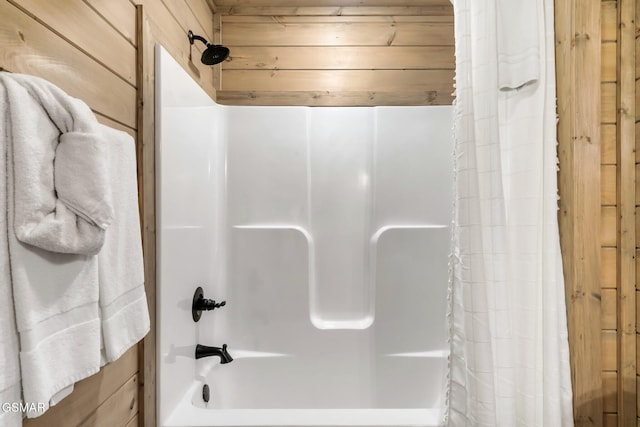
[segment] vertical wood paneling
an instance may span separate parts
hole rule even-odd
[[[141,210],[146,292],[150,312],[151,328],[150,332],[143,341],[143,356],[141,360],[141,372],[143,388],[143,395],[141,399],[142,411],[141,427],[156,427],[157,398],[156,389],[156,350],[157,322],[155,314],[156,310],[156,280],[155,185],[155,74],[154,51],[155,40],[143,6],[137,6],[138,34],[138,72],[140,85],[138,92],[138,100],[140,108],[138,116],[138,139],[139,143],[137,147],[138,179],[139,190],[141,195]]]
[[[601,80],[602,84],[601,109],[602,135],[607,134],[609,141],[602,141],[602,150],[613,150],[600,155],[602,159],[609,154],[609,165],[603,165],[601,177],[600,200],[604,211],[601,232],[601,244],[613,254],[612,264],[616,272],[614,281],[611,285],[613,289],[608,289],[601,283],[603,297],[609,291],[613,291],[616,301],[615,309],[609,305],[602,303],[602,319],[612,319],[614,324],[606,326],[603,320],[602,355],[603,378],[615,379],[615,382],[603,381],[604,412],[605,420],[608,416],[615,415],[617,423],[622,418],[618,416],[619,407],[624,400],[620,398],[619,388],[621,375],[617,373],[619,358],[618,322],[620,265],[619,252],[619,220],[618,210],[619,202],[618,185],[619,157],[617,104],[618,96],[618,43],[619,39],[618,28],[618,2],[607,2],[602,9],[602,37]],[[615,387],[615,401],[610,400],[611,387]]]
[[[600,426],[603,422],[603,378],[600,346],[592,345],[601,339],[600,268],[600,243],[598,238],[600,227],[600,202],[599,198],[601,153],[600,144],[600,125],[601,117],[600,104],[601,68],[592,64],[600,64],[601,52],[601,2],[594,0],[583,1],[570,0],[555,3],[556,49],[558,111],[560,117],[558,129],[560,170],[559,175],[560,207],[559,215],[565,277],[574,399],[574,414],[576,426],[589,425]]]
[[[636,284],[636,341],[636,413],[637,425],[640,425],[640,388],[640,379],[638,372],[640,353],[640,335],[637,334],[640,329],[640,293]],[[640,17],[640,1],[636,0],[635,5],[635,17],[634,28],[636,29],[635,46],[635,70],[636,88],[638,79],[640,79],[640,45],[640,35],[637,28]],[[640,111],[636,106],[635,115],[635,145],[636,149],[635,156],[636,165],[635,169],[637,174],[640,161],[640,129],[639,125],[640,119]],[[640,252],[637,248],[640,242],[637,236],[639,228],[638,223],[638,205],[640,205],[640,197],[638,197],[638,184],[636,179],[636,194],[635,198],[636,210],[636,253],[635,263],[636,283],[640,269],[639,256]],[[636,89],[635,94],[636,104],[640,94]]]
[[[636,102],[635,81],[635,36],[636,32],[635,23],[636,0],[618,0],[618,37],[619,53],[617,62],[618,66],[617,91],[618,106],[617,110],[618,136],[618,159],[617,190],[619,227],[618,250],[619,285],[618,290],[618,397],[618,422],[620,427],[634,424],[637,416],[636,375],[636,342],[635,254],[636,250],[635,227],[635,194],[636,190],[635,171],[635,106]]]

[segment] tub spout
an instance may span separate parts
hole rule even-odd
[[[220,356],[220,364],[225,364],[234,360],[227,351],[227,344],[223,344],[222,348],[218,347],[213,347],[205,346],[198,344],[195,350],[195,358],[198,359],[211,356]]]

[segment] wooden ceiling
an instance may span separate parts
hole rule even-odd
[[[237,6],[248,7],[293,7],[297,6],[302,7],[447,7],[452,9],[450,0],[210,0],[216,6],[224,8]]]

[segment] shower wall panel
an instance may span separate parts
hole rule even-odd
[[[309,289],[308,318],[319,329],[365,329],[375,321],[375,261],[380,235],[398,230],[448,229],[451,210],[451,145],[441,143],[451,137],[451,111],[449,107],[310,108],[306,107],[228,107],[228,182],[230,226],[236,229],[253,230],[298,230],[307,241],[308,285]],[[428,232],[420,232],[426,241],[432,240]]]
[[[436,425],[440,420],[446,371],[446,305],[452,182],[451,107],[358,107],[340,108],[220,106],[194,93],[198,85],[182,83],[163,70],[160,83],[160,139],[158,147],[159,193],[159,379],[161,424],[167,426],[238,425],[302,425],[354,425]],[[191,320],[191,300],[196,286],[204,287],[205,297],[228,302],[224,307],[203,315],[197,324]],[[194,359],[195,344],[227,346],[234,362],[220,366],[217,358]],[[209,403],[202,400],[202,384],[209,384],[212,398]],[[159,55],[169,70],[180,73],[161,49]],[[197,411],[209,409],[212,416]]]

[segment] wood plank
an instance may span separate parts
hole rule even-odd
[[[257,91],[218,91],[217,103],[228,105],[276,105],[285,106],[289,105],[308,106],[378,106],[382,105],[391,106],[426,105],[451,105],[453,101],[452,91],[438,92],[434,91],[418,92],[362,92],[342,91],[338,92],[322,91],[263,92]]]
[[[637,206],[636,209],[636,214],[635,218],[636,222],[636,226],[635,230],[636,234],[636,241],[640,241],[640,207]],[[638,191],[637,188],[636,191]]]
[[[615,331],[617,326],[617,293],[615,289],[602,289],[601,293],[602,301],[602,329]]]
[[[277,92],[296,91],[327,91],[331,92],[344,91],[362,91],[383,92],[416,91],[420,92],[431,91],[453,93],[453,70],[307,70],[226,70],[223,76],[222,86],[223,90],[239,91],[273,91]]]
[[[322,92],[307,91],[285,92],[232,91],[219,91],[217,102],[226,105],[279,105],[284,106],[288,105],[311,106],[361,106],[394,105],[398,106],[413,105],[451,105],[453,98],[450,93],[426,92],[422,93],[414,92],[330,92],[326,91]]]
[[[640,307],[640,290],[636,290],[636,312]],[[640,330],[640,316],[637,316],[636,319],[636,330]],[[637,339],[639,335],[637,333],[636,335],[636,345],[637,343]],[[640,354],[637,353],[637,358],[640,357]]]
[[[602,289],[615,289],[617,285],[617,249],[614,247],[603,247],[601,250],[601,278],[600,280]]]
[[[600,241],[603,247],[610,247],[615,248],[617,243],[617,214],[616,207],[610,206],[606,206],[601,208],[600,237]]]
[[[103,115],[135,129],[136,102],[135,97],[135,88],[101,65],[87,56],[16,7],[4,0],[0,4],[0,36],[0,67],[10,71],[34,75],[45,78],[72,96],[82,99],[94,110]]]
[[[299,6],[295,5],[285,6],[220,6],[216,8],[217,13],[227,16],[261,16],[370,16],[448,16],[453,17],[453,9],[451,5],[425,6],[340,6]]]
[[[9,0],[14,4],[67,40],[75,46],[134,86],[135,86],[135,47],[90,7],[81,0],[66,0],[63,8],[56,2],[33,0]]]
[[[635,81],[635,91],[636,93],[640,93],[640,79],[639,79]],[[640,100],[636,99],[636,103],[635,105],[636,111],[640,110]]]
[[[615,206],[617,199],[617,169],[616,165],[602,165],[601,168],[601,204],[604,206]]]
[[[617,78],[617,42],[603,42],[602,45],[602,61],[601,65],[602,69],[602,82],[615,82]]]
[[[636,160],[636,163],[640,163],[640,138],[636,138],[636,152],[635,156]],[[640,135],[640,120],[639,122],[637,117],[636,126],[636,135]],[[640,110],[636,109],[636,115],[639,115],[638,111]],[[639,203],[640,205],[640,200]]]
[[[603,396],[603,412],[615,413],[617,410],[618,399],[617,388],[617,373],[613,371],[602,372],[602,388],[601,392]],[[604,414],[600,414],[600,418],[602,418]],[[593,425],[602,425],[600,424],[590,424]],[[588,423],[583,425],[589,425]]]
[[[447,23],[453,23],[454,19],[453,15],[354,15],[315,15],[311,16],[289,15],[226,15],[222,16],[222,25],[230,23],[275,23],[279,24],[300,23],[352,23],[356,22],[363,23],[384,23],[391,24],[400,22]]]
[[[636,93],[640,93],[640,79],[635,81],[635,91]],[[640,100],[638,99],[636,99],[636,106],[635,104],[636,111],[640,110]]]
[[[453,24],[448,23],[411,23],[401,22],[396,24],[378,23],[320,23],[316,24],[306,23],[297,24],[261,23],[231,23],[224,24],[224,30],[222,40],[223,44],[235,46],[347,46],[351,45],[370,46],[437,45],[452,46],[454,42]]]
[[[273,70],[277,69],[318,70],[358,69],[362,70],[383,69],[455,69],[454,46],[383,46],[379,47],[363,46],[317,47],[253,47],[229,46],[231,53],[228,60],[222,63],[223,71],[235,69],[254,69]]]
[[[617,128],[615,124],[603,124],[601,127],[601,138],[602,144],[601,159],[601,163],[609,165],[615,165],[617,161]]]
[[[215,39],[215,30],[213,25],[212,25],[214,17],[214,12],[209,5],[206,0],[182,0],[184,4],[191,12],[191,16],[195,18],[201,26],[211,32],[209,35],[211,40]]]
[[[635,189],[635,197],[636,205],[640,205],[640,186],[637,186]],[[640,173],[640,164],[635,164],[635,171],[636,175]]]
[[[617,110],[616,112],[617,104],[617,87],[616,83],[602,83],[601,94],[601,123],[616,123],[617,117]]]
[[[77,427],[111,427],[124,426],[128,424],[138,411],[138,375],[136,374],[127,381],[103,403],[86,419]]]
[[[137,413],[127,424],[125,427],[137,427],[140,425],[139,422],[139,416]]]
[[[137,133],[135,129],[130,128],[112,120],[100,114],[96,114],[97,120],[101,123],[112,128],[117,129],[129,133],[134,139],[137,137]]]
[[[615,330],[602,330],[601,334],[602,362],[602,371],[616,371],[618,364],[618,345],[617,334]]]
[[[116,361],[106,366],[98,373],[86,379],[76,383],[73,393],[56,405],[52,407],[41,417],[30,419],[24,419],[23,427],[77,426],[91,414],[101,403],[106,401],[111,396],[130,378],[138,371],[138,357],[137,346],[134,346]]]
[[[602,17],[602,41],[604,42],[617,40],[617,24],[618,20],[617,1],[604,1],[601,3]]]
[[[621,427],[633,424],[637,418],[636,359],[636,267],[635,263],[636,245],[636,228],[635,211],[636,207],[635,120],[636,113],[635,68],[636,57],[635,46],[636,29],[635,22],[636,0],[618,0],[618,42],[619,52],[617,66],[618,71],[617,86],[618,159],[617,178],[619,235],[618,250],[618,263],[620,284],[618,288],[618,340],[619,344],[618,377],[618,420]]]
[[[83,0],[92,8],[107,22],[111,25],[126,39],[135,47],[137,43],[136,38],[136,32],[135,7],[127,0]]]
[[[222,44],[221,40],[222,36],[221,14],[214,14],[213,19],[213,26],[214,36],[213,43],[218,45]],[[222,72],[224,65],[225,61],[218,66],[213,68],[213,83],[216,91],[221,90]],[[231,60],[228,57],[227,61]]]
[[[617,410],[617,404],[604,406],[603,385],[611,385],[609,373],[602,373],[602,352],[599,343],[601,335],[600,268],[601,233],[600,228],[609,224],[605,221],[601,226],[601,211],[599,198],[601,153],[600,134],[601,112],[600,104],[601,76],[600,62],[601,58],[601,1],[569,0],[555,3],[556,73],[559,121],[558,126],[558,151],[560,166],[558,181],[560,198],[559,222],[564,270],[573,395],[575,426],[598,426],[603,424],[603,407]],[[606,389],[617,393],[615,378],[612,386]],[[612,217],[615,225],[615,208]]]
[[[636,346],[637,352],[636,350],[637,358],[640,358],[640,334],[636,334]],[[638,298],[636,299],[640,299],[640,295],[636,297]],[[640,382],[638,384],[640,387]],[[640,294],[640,291],[637,292]]]
[[[640,408],[640,376],[636,375],[636,408]],[[640,366],[640,360],[638,360],[640,357],[640,334],[636,334],[636,366]],[[637,292],[638,294],[637,300],[640,300],[640,292]],[[635,410],[638,411],[638,409]]]
[[[639,78],[640,78],[640,62],[638,61],[637,60],[635,65],[636,73],[636,77]],[[635,43],[636,47],[636,52],[640,51],[640,37],[636,37]]]
[[[146,427],[156,427],[157,396],[156,391],[156,338],[157,334],[156,307],[156,264],[155,181],[155,72],[154,51],[156,40],[144,6],[137,6],[138,48],[138,107],[138,124],[137,155],[139,193],[145,276],[145,288],[149,310],[150,322],[150,331],[145,337],[141,345],[142,355],[140,362],[140,379],[142,396],[140,400],[140,425]]]
[[[604,422],[603,426],[606,427],[614,427],[618,425],[618,418],[617,414],[611,413],[605,413],[604,416],[603,422]]]
[[[273,0],[215,0],[215,4],[221,7],[227,7],[241,5],[261,7],[268,6],[292,6],[292,5],[305,7],[308,6],[359,6],[364,2],[360,0]],[[402,0],[401,4],[408,6],[442,6],[451,8],[450,0]],[[389,6],[390,0],[367,0],[366,3],[369,6]]]
[[[202,36],[210,41],[213,39],[213,14],[209,11],[207,11],[205,16],[199,17],[195,16],[185,0],[160,0],[170,12],[179,25],[183,28],[191,29],[194,33]]]

